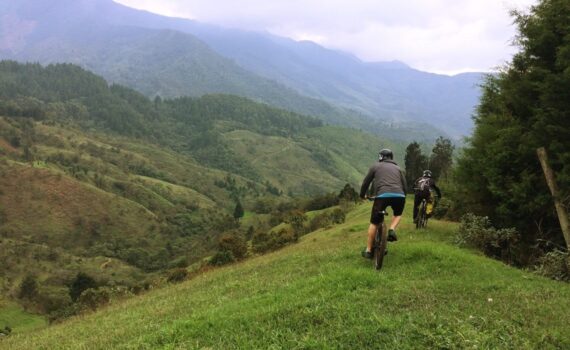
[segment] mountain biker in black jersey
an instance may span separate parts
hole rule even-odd
[[[416,180],[414,184],[414,198],[413,219],[415,224],[418,216],[418,208],[423,199],[425,199],[426,203],[435,204],[433,202],[432,189],[436,192],[438,199],[441,199],[441,191],[436,185],[435,181],[432,177],[432,172],[429,170],[424,170],[423,175]]]
[[[404,174],[396,162],[393,161],[393,152],[388,149],[382,149],[379,153],[379,161],[372,165],[363,181],[360,193],[360,197],[364,199],[371,183],[374,182],[373,192],[374,203],[372,209],[366,249],[362,251],[362,256],[369,259],[373,258],[372,248],[375,234],[378,226],[382,223],[384,217],[381,213],[389,206],[393,209],[393,216],[388,233],[388,241],[398,241],[395,230],[401,219],[405,204],[405,195],[407,188]]]

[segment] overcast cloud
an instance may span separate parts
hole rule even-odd
[[[202,22],[243,29],[264,31],[298,40],[311,40],[326,47],[351,52],[365,61],[379,61],[400,60],[416,68],[427,71],[451,74],[468,71],[489,71],[507,61],[516,50],[510,44],[516,30],[508,13],[510,9],[525,9],[534,4],[536,0],[310,0],[114,0],[125,5],[165,15],[194,19]]]

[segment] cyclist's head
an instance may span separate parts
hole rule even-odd
[[[389,149],[382,149],[379,153],[379,161],[382,161],[387,159],[392,160],[393,160],[393,152]]]
[[[423,172],[423,176],[426,177],[427,177],[431,178],[432,176],[432,172],[429,170],[424,170]]]

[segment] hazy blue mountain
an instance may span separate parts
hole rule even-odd
[[[82,0],[78,1],[58,0],[49,3],[36,0],[25,0],[19,3],[5,4],[0,8],[2,21],[0,28],[0,57],[28,61],[37,61],[43,63],[66,62],[78,64],[103,76],[109,81],[131,86],[149,96],[175,97],[184,95],[197,96],[212,93],[226,93],[240,95],[300,113],[319,116],[331,122],[349,124],[345,116],[346,112],[331,106],[326,102],[304,96],[289,88],[272,80],[258,76],[237,65],[231,60],[221,56],[193,35],[166,29],[153,29],[119,24],[118,18],[129,18],[121,12],[131,10],[106,0]]]
[[[226,29],[182,19],[170,18],[132,9],[108,0],[56,0],[48,2],[37,0],[24,0],[0,5],[0,57],[46,63],[65,61],[82,65],[112,81],[133,87],[149,96],[159,95],[169,97],[184,95],[198,96],[208,93],[229,93],[251,98],[300,113],[318,116],[327,121],[407,138],[431,138],[440,132],[425,123],[431,124],[454,136],[465,134],[471,125],[470,114],[478,98],[478,90],[474,87],[480,75],[474,74],[450,77],[417,71],[400,62],[366,63],[349,54],[326,49],[310,42],[297,42],[267,34]]]
[[[189,20],[165,17],[107,2],[99,11],[108,23],[133,25],[150,28],[167,28],[190,33],[198,37],[223,56],[228,57],[245,69],[283,84],[309,96],[383,120],[390,119],[397,121],[422,121],[435,125],[453,135],[466,134],[471,127],[471,115],[479,97],[480,73],[470,73],[451,76],[428,73],[416,70],[399,61],[367,63],[348,53],[327,49],[308,41],[297,42],[293,40],[264,33],[222,28]]]

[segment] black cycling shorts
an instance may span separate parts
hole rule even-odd
[[[405,198],[401,197],[389,197],[387,198],[376,198],[373,205],[371,215],[370,223],[377,225],[383,221],[383,215],[380,215],[380,212],[384,211],[387,207],[391,207],[393,211],[393,216],[402,216],[405,205]]]

